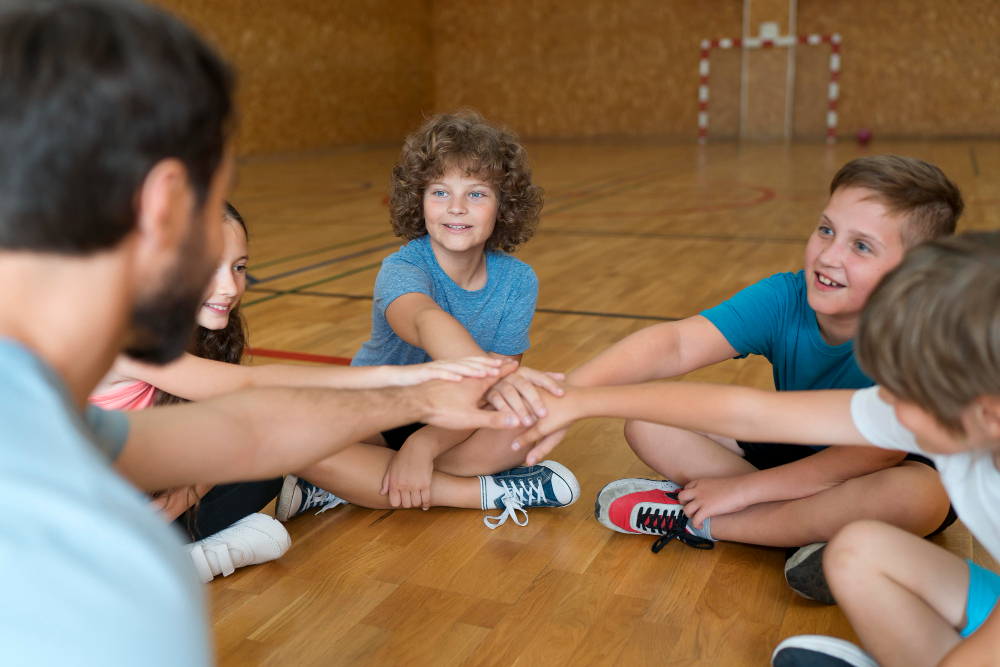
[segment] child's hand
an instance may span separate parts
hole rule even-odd
[[[426,511],[431,505],[431,487],[434,458],[412,435],[402,446],[390,463],[382,482],[381,495],[388,495],[390,504],[394,507],[423,507]]]
[[[526,457],[526,465],[534,465],[545,458],[561,441],[571,423],[585,416],[581,406],[583,391],[570,385],[561,384],[561,396],[547,396],[545,400],[547,407],[547,415],[543,417],[532,427],[517,437],[511,445],[515,451],[527,447],[532,447]]]
[[[560,382],[566,379],[563,373],[545,372],[522,366],[518,370],[496,384],[486,395],[486,399],[497,411],[504,412],[513,411],[524,426],[531,426],[540,418],[545,417],[547,413],[546,405],[536,387],[541,387],[556,397],[564,395]]]
[[[503,360],[484,356],[476,356],[450,360],[441,360],[415,365],[387,367],[391,369],[390,384],[398,386],[410,386],[433,380],[440,380],[456,382],[461,381],[464,377],[483,378],[489,376],[497,376]]]
[[[692,481],[678,494],[678,499],[684,504],[684,512],[695,527],[701,529],[706,519],[716,516],[735,512],[745,509],[750,503],[745,489],[749,478],[746,474],[733,477],[723,478],[710,478]]]

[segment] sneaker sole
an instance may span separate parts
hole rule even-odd
[[[553,461],[543,461],[538,464],[552,471],[553,474],[559,476],[567,485],[571,491],[571,500],[562,507],[571,505],[577,501],[581,495],[581,489],[578,481],[576,477],[570,470],[560,463]]]
[[[803,598],[831,605],[836,603],[823,572],[822,557],[826,543],[816,543],[801,548],[786,562],[784,570],[786,581],[791,589]]]
[[[772,667],[792,667],[802,665],[848,665],[852,667],[878,667],[877,663],[857,646],[844,641],[820,635],[802,635],[787,639],[778,645],[772,655]]]
[[[645,489],[654,488],[669,492],[683,488],[668,480],[652,480],[641,478],[624,478],[610,483],[601,489],[595,502],[595,518],[607,528],[616,532],[632,535],[649,535],[645,533],[623,529],[614,524],[602,511],[602,507],[609,508],[615,500],[641,489],[632,488],[641,483]]]
[[[294,496],[294,489],[299,479],[293,475],[285,475],[282,487],[277,499],[275,509],[275,518],[280,522],[286,522],[289,518],[291,502]]]

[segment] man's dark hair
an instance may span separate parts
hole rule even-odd
[[[0,4],[0,248],[81,255],[115,246],[135,226],[137,211],[136,193],[155,163],[174,157],[183,163],[200,204],[204,202],[213,175],[221,163],[231,124],[233,75],[223,60],[190,29],[163,11],[125,0],[6,0]]]

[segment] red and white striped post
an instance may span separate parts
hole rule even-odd
[[[830,65],[830,80],[828,96],[827,135],[827,143],[832,144],[836,142],[836,132],[838,121],[838,112],[837,108],[839,96],[840,50],[841,35],[837,34],[830,35],[831,48]]]
[[[725,49],[737,48],[754,49],[759,48],[788,47],[794,44],[817,45],[827,43],[831,45],[830,69],[830,82],[828,90],[827,143],[835,143],[838,118],[837,107],[839,96],[840,51],[841,36],[838,32],[830,35],[813,34],[801,36],[788,35],[769,39],[755,38],[737,39],[701,40],[701,54],[699,65],[699,84],[698,141],[703,144],[707,142],[710,60],[710,52],[712,48]]]

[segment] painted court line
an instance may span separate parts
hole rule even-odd
[[[808,238],[783,237],[758,237],[727,235],[692,234],[657,232],[634,232],[611,230],[565,230],[545,228],[541,228],[538,233],[548,235],[565,235],[574,236],[656,238],[670,240],[696,240],[714,242],[754,243],[797,244],[804,244],[808,242]]]
[[[379,245],[360,250],[355,252],[333,258],[264,278],[259,278],[255,279],[255,285],[274,281],[345,261],[378,251],[387,249],[396,246],[397,242],[394,241],[389,243]]]
[[[386,231],[358,238],[353,240],[326,246],[316,249],[298,253],[288,256],[275,259],[251,266],[250,269],[255,271],[260,269],[294,260],[319,254],[329,251],[362,243],[376,239],[383,236],[392,230],[386,230]]]
[[[270,295],[241,305],[245,308],[275,299],[288,294],[298,294],[311,287],[330,282],[352,275],[381,266],[381,261],[360,267],[323,279],[288,290],[274,290]],[[255,286],[247,291],[252,291],[257,290]]]
[[[596,311],[560,309],[537,307],[536,312],[549,314],[587,316],[591,317],[614,318],[660,321],[676,321],[683,318],[662,316]],[[372,300],[374,296],[355,294],[318,292],[299,290],[293,293],[300,296],[308,296],[326,298],[336,298],[360,300]],[[248,305],[280,296],[290,293],[264,288],[259,289],[255,287],[247,290],[250,292],[273,293],[270,297],[255,301]]]

